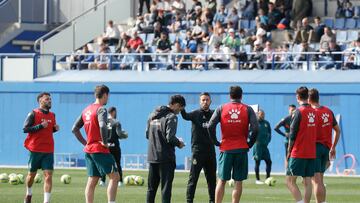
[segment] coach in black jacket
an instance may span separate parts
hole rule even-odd
[[[171,196],[172,184],[174,176],[174,173],[176,166],[175,147],[182,148],[185,146],[182,140],[180,140],[176,137],[177,123],[177,115],[186,105],[184,97],[180,95],[174,95],[170,99],[169,106],[159,106],[154,112],[150,114],[147,124],[146,137],[148,140],[148,153],[149,171],[148,180],[147,203],[154,203],[158,186],[161,180],[162,203],[171,203]]]
[[[208,186],[209,202],[215,202],[216,173],[216,156],[214,146],[209,136],[207,129],[207,124],[211,117],[214,111],[209,108],[211,103],[211,98],[209,93],[205,92],[200,94],[200,109],[195,110],[189,113],[186,113],[185,110],[181,111],[182,118],[186,120],[192,121],[192,129],[191,127],[192,135],[191,139],[192,155],[191,166],[187,188],[187,192],[186,197],[188,203],[192,203],[194,198],[196,187],[201,170],[204,169],[204,171]],[[211,136],[215,136],[216,131],[214,129]]]

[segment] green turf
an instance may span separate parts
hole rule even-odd
[[[80,203],[85,202],[83,195],[87,177],[85,170],[55,170],[53,181],[52,203]],[[264,202],[283,203],[294,202],[284,183],[284,176],[273,176],[277,179],[277,183],[275,187],[271,187],[264,185],[255,185],[253,175],[248,180],[244,182],[244,188],[241,202]],[[360,202],[360,178],[325,177],[325,181],[327,185],[327,194],[328,192],[327,202],[335,203],[336,202],[341,203],[345,202],[350,203]],[[141,203],[145,202],[146,194],[146,181],[145,186],[127,186],[119,188],[117,198],[117,203]],[[25,185],[11,185],[7,183],[0,183],[0,203],[17,203],[22,202],[25,192]],[[185,203],[186,186],[189,174],[180,172],[175,174],[175,179],[173,185],[172,198],[173,202]],[[207,189],[204,175],[200,176],[195,198],[195,202],[208,202]],[[33,203],[42,203],[43,199],[42,188],[42,184],[34,184],[33,191]],[[96,190],[95,198],[95,202],[103,203],[106,202],[106,188],[98,186]],[[27,174],[26,169],[6,169],[0,168],[0,173],[18,173]],[[71,175],[72,181],[70,185],[61,184],[60,179],[61,175],[66,173]],[[131,171],[125,171],[123,175],[140,175],[147,179],[147,172]],[[231,188],[227,185],[224,202],[231,202]],[[156,202],[160,202],[160,194],[158,193]]]

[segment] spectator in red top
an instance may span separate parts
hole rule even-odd
[[[75,136],[84,147],[85,157],[88,175],[88,179],[85,191],[86,203],[93,203],[94,199],[95,188],[99,180],[102,176],[109,175],[109,182],[107,191],[108,203],[115,203],[118,183],[120,178],[115,161],[109,150],[107,137],[109,136],[107,125],[107,111],[104,106],[106,105],[109,97],[109,88],[104,85],[96,86],[94,95],[96,99],[94,103],[85,108],[74,124],[72,131]],[[85,140],[80,131],[83,125],[88,139]]]
[[[132,50],[133,48],[133,51],[137,50],[137,49],[139,46],[144,44],[142,39],[138,36],[138,32],[136,30],[133,34],[132,38],[129,40],[127,45],[131,47]]]
[[[29,166],[29,172],[26,179],[26,194],[24,202],[27,203],[31,203],[32,193],[32,186],[38,169],[42,169],[45,177],[44,184],[44,203],[50,202],[50,199],[52,187],[52,179],[54,160],[54,146],[53,133],[59,131],[59,126],[56,124],[55,115],[54,113],[50,112],[51,106],[51,98],[50,93],[42,92],[37,96],[37,100],[39,104],[39,108],[35,109],[29,113],[25,121],[23,131],[28,134],[24,143],[25,148],[30,151]]]

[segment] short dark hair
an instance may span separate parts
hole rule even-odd
[[[108,113],[111,113],[115,111],[116,113],[116,107],[112,107],[114,106],[108,108]]]
[[[174,104],[178,103],[179,104],[183,107],[187,106],[186,105],[186,102],[184,97],[182,95],[176,94],[177,95],[172,95],[170,98],[169,104],[173,105]]]
[[[95,87],[95,97],[98,99],[102,98],[104,94],[109,94],[110,90],[109,89],[106,85],[99,85]]]
[[[296,91],[297,96],[298,95],[301,100],[307,100],[308,98],[308,88],[304,86],[299,87]]]
[[[313,88],[309,90],[309,100],[313,102],[319,102],[319,93],[317,89]]]
[[[292,108],[296,108],[296,105],[292,104],[291,105],[290,103],[289,108],[291,107]]]
[[[38,94],[37,98],[37,102],[39,102],[40,98],[44,96],[44,95],[51,96],[49,92],[42,92]]]
[[[317,16],[314,18],[320,20],[322,19],[318,16]]]
[[[205,95],[206,96],[211,97],[209,93],[210,92],[202,92],[201,94],[200,92],[200,97]]]
[[[233,99],[240,99],[242,98],[242,94],[243,92],[241,87],[239,86],[231,86],[230,89],[230,98]]]

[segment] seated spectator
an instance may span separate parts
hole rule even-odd
[[[88,47],[87,43],[83,48],[81,54],[77,56],[77,61],[79,61],[79,63],[77,65],[77,69],[79,70],[88,69],[89,64],[93,62],[95,58],[93,52],[90,52],[88,48]]]
[[[168,26],[168,28],[169,32],[173,33],[177,33],[181,31],[183,29],[181,15],[180,17],[180,13],[176,13],[175,17],[172,22],[171,25]]]
[[[224,37],[224,29],[222,28],[220,29],[216,32],[213,33],[210,38],[209,41],[208,45],[209,49],[209,50],[213,50],[216,45],[221,45],[222,41]]]
[[[155,64],[152,63],[152,58],[150,54],[150,52],[144,45],[140,45],[137,51],[140,55],[137,56],[137,61],[139,62],[138,66],[142,66],[143,64],[143,70],[150,70],[155,67]]]
[[[207,10],[208,8],[211,13],[213,17],[214,16],[216,12],[217,6],[216,0],[205,0],[206,4],[205,2],[205,7]]]
[[[281,62],[276,65],[277,69],[292,69],[292,63],[293,59],[292,55],[289,51],[289,44],[284,44],[281,49],[280,51],[281,53],[278,61]]]
[[[209,8],[205,8],[205,9],[201,17],[202,22],[207,24],[208,25],[212,25],[213,20],[214,16],[214,15]]]
[[[158,11],[156,5],[151,4],[153,5],[150,8],[150,13],[146,14],[144,14],[144,20],[146,25],[149,26],[153,26],[156,21],[158,15]]]
[[[256,32],[256,40],[259,40],[261,44],[265,41],[266,41],[267,36],[266,25],[262,23],[261,23],[259,24],[258,24]]]
[[[197,0],[193,0],[193,5],[192,7],[187,14],[186,18],[188,21],[192,21],[193,24],[195,22],[197,18],[201,18],[202,12],[202,6],[201,2],[200,2]]]
[[[360,39],[359,37],[355,43],[355,47],[354,47],[349,51],[354,52],[355,52],[350,55],[346,61],[345,66],[348,69],[360,69]]]
[[[134,53],[133,52],[130,46],[126,46],[124,49],[124,56],[121,61],[120,65],[120,69],[123,70],[131,70],[135,64],[134,64],[136,60],[136,56],[132,54],[128,54],[130,53]]]
[[[201,43],[203,36],[204,36],[206,31],[203,28],[201,19],[196,19],[196,23],[194,27],[192,29],[192,37],[197,40],[198,43]]]
[[[315,26],[316,26],[313,31],[313,32],[310,33],[310,39],[313,39],[314,42],[320,42],[320,40],[324,33],[325,23],[324,25],[321,21],[321,18],[318,16],[317,15],[314,19]]]
[[[257,12],[256,12],[258,8],[257,1],[255,0],[247,0],[245,5],[246,6],[241,9],[243,9],[242,14],[241,16],[245,19],[252,20],[255,18]]]
[[[295,28],[301,20],[308,16],[311,16],[312,14],[312,0],[293,0],[293,5],[291,13],[292,25],[293,28]]]
[[[313,61],[316,58],[315,55],[311,54],[306,54],[306,52],[315,52],[315,50],[308,45],[310,44],[306,41],[305,41],[301,43],[301,47],[300,51],[301,53],[296,56],[294,61],[297,62],[301,62],[296,64],[298,68],[302,67],[303,62],[309,61]]]
[[[228,34],[223,40],[222,43],[224,47],[223,49],[224,53],[228,54],[232,54],[237,51],[240,45],[240,39],[235,36],[235,32],[234,29],[229,29]],[[229,56],[226,57],[229,58]]]
[[[199,6],[201,10],[202,8],[202,3],[198,0],[193,0],[193,3],[190,10],[189,10],[187,14],[189,16],[190,14],[190,16],[194,14],[198,8]]]
[[[272,47],[272,45],[270,41],[267,41],[265,44],[265,49],[264,47],[263,51],[265,54],[265,63],[266,67],[264,68],[268,69],[272,69],[272,65],[274,54],[273,56],[273,52],[275,52],[275,51]]]
[[[111,46],[118,44],[120,35],[119,31],[114,25],[112,20],[108,21],[108,26],[107,26],[105,34],[103,36],[103,42],[108,45]]]
[[[216,62],[211,66],[214,68],[224,69],[228,69],[229,68],[227,64],[222,62],[226,61],[226,58],[223,51],[220,48],[220,43],[216,44],[209,57],[209,61],[212,62]]]
[[[233,26],[233,27],[236,31],[238,29],[238,25],[239,19],[238,13],[236,8],[232,8],[230,13],[228,15],[226,19],[226,21],[227,23],[232,22]]]
[[[191,53],[196,53],[197,49],[197,40],[192,37],[192,31],[188,30],[186,33],[186,35],[185,39],[183,39],[182,45],[189,48]]]
[[[255,53],[251,55],[249,61],[252,62],[256,62],[254,63],[250,63],[248,67],[250,69],[264,69],[264,62],[265,58],[263,52],[263,48],[260,41],[256,40],[254,43],[254,47],[253,52],[255,52]]]
[[[180,15],[180,17],[184,17],[186,13],[186,8],[185,4],[183,0],[174,0],[172,4],[173,15],[175,13],[179,13]]]
[[[120,40],[116,48],[115,49],[116,51],[114,52],[118,53],[122,53],[125,46],[127,46],[129,41],[132,38],[125,33],[127,32],[122,32],[120,36],[121,36],[120,39]]]
[[[223,5],[221,5],[220,9],[216,13],[213,19],[213,26],[215,26],[215,24],[219,22],[220,24],[224,26],[226,23],[227,12],[226,14],[225,11],[225,6]]]
[[[180,59],[176,66],[177,70],[190,70],[191,68],[192,60],[193,56],[191,54],[190,56],[191,52],[191,51],[189,47],[186,47],[185,50],[185,52]]]
[[[157,47],[156,52],[159,53],[169,53],[171,50],[171,43],[169,39],[168,38],[167,33],[163,32],[162,34],[161,32],[161,36],[157,43]]]
[[[324,29],[324,33],[320,40],[320,46],[319,50],[322,52],[327,51],[329,49],[329,45],[331,41],[335,41],[336,40],[336,36],[335,35],[332,31],[331,28],[325,26]]]
[[[109,69],[110,56],[108,55],[110,52],[107,46],[101,46],[100,49],[99,53],[96,57],[94,61],[94,63],[90,63],[89,65],[89,69],[93,69],[104,70]]]
[[[135,26],[134,30],[140,33],[147,33],[151,32],[151,25],[150,27],[146,25],[145,20],[144,22],[144,17],[142,16],[138,16],[136,22],[135,21]]]
[[[265,25],[266,27],[268,24],[268,18],[265,14],[264,10],[260,9],[259,8],[258,15],[255,19],[257,23],[261,23]]]
[[[165,16],[164,10],[158,10],[158,14],[156,20],[156,21],[160,23],[161,27],[166,27],[168,24],[168,20]]]
[[[127,45],[131,47],[130,48],[133,50],[131,51],[136,51],[138,47],[139,46],[144,44],[142,40],[138,35],[138,33],[136,30],[134,33],[133,31],[133,35],[132,38],[128,41]]]
[[[268,22],[267,27],[269,31],[273,30],[277,28],[277,24],[279,23],[281,19],[285,17],[286,16],[283,16],[277,8],[276,9],[274,3],[270,2],[268,5],[268,14],[267,12]]]
[[[309,23],[308,18],[304,18],[300,27],[299,26],[295,32],[294,39],[294,43],[299,44],[301,42],[305,41],[309,43],[310,43],[311,40],[309,36],[310,36],[310,32],[313,31],[313,27],[309,25]]]
[[[347,3],[346,1],[344,12],[344,14],[346,18],[352,18],[354,16],[355,12],[355,10],[351,2],[349,0]]]
[[[340,69],[341,66],[342,54],[332,52],[341,52],[341,50],[340,46],[336,44],[336,40],[335,42],[334,40],[329,43],[329,49],[325,52],[319,57],[319,69],[325,70],[328,69],[333,68]]]
[[[177,66],[181,58],[183,57],[184,51],[181,47],[181,43],[179,41],[175,41],[174,45],[174,49],[171,50],[171,59],[172,65],[173,63],[172,69],[177,69]]]
[[[335,15],[336,18],[344,18],[345,16],[345,11],[347,7],[347,3],[352,3],[348,0],[337,0],[337,7]]]
[[[192,62],[193,62],[192,67],[192,68],[197,70],[201,70],[205,68],[205,63],[204,65],[205,60],[204,49],[202,46],[199,46],[197,50],[197,54],[194,58]]]

